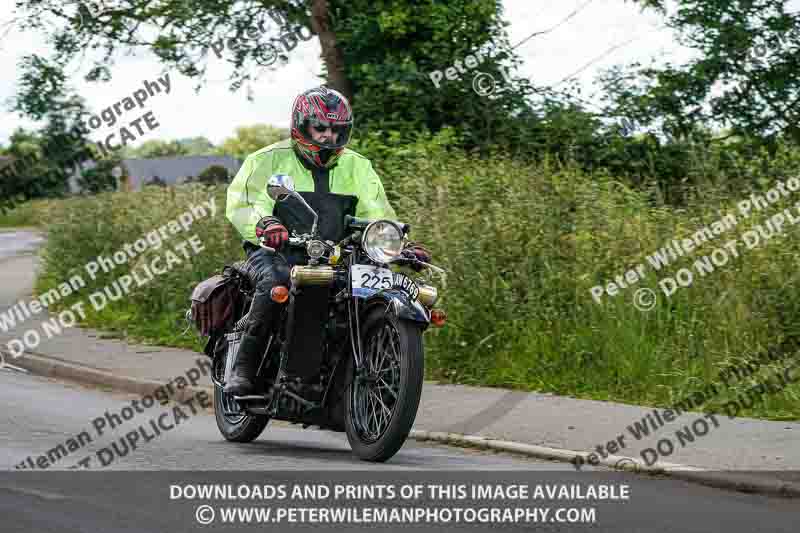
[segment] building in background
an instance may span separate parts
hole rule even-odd
[[[157,178],[160,182],[168,186],[178,185],[195,178],[206,169],[212,166],[220,166],[226,168],[231,176],[235,176],[242,164],[241,160],[228,156],[180,156],[143,159],[124,159],[120,162],[123,169],[120,190],[131,191],[137,191]]]

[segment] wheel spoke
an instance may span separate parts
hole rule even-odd
[[[369,389],[365,386],[364,390],[366,427],[367,434],[371,433],[371,429],[374,413],[371,403],[371,399],[369,395]]]
[[[384,327],[381,328],[380,334],[376,342],[376,344],[382,348],[385,338],[386,329],[386,325],[384,323]]]
[[[367,403],[366,390],[363,384],[358,386],[357,401],[357,418],[359,419],[359,423],[362,427],[362,431],[368,432],[369,421],[367,413]]]
[[[379,378],[379,381],[383,383],[385,385],[384,389],[389,391],[392,396],[394,397],[395,401],[399,398],[398,397],[396,393],[392,387],[381,378]]]
[[[370,374],[374,374],[380,367],[381,362],[379,364],[378,359],[383,352],[383,342],[385,331],[385,329],[381,329],[380,334],[377,339],[373,336],[371,340],[374,344],[376,350],[371,354],[373,358],[371,362],[374,363],[370,369]]]
[[[375,400],[375,399],[373,394],[371,390],[369,394],[369,399],[372,410],[372,419],[374,422],[374,433],[379,435],[379,422],[378,417]]]
[[[390,365],[390,367],[382,369],[377,372],[377,377],[380,379],[383,374],[388,372],[392,372],[394,370],[393,369]]]
[[[394,411],[398,406],[399,399],[400,371],[402,347],[400,333],[391,321],[384,319],[370,329],[364,341],[364,375],[361,375],[352,393],[354,423],[362,439],[367,442],[375,442],[388,430]]]
[[[394,342],[390,343],[390,344],[395,360],[398,364],[400,361],[400,356],[398,350],[397,350]]]
[[[381,348],[381,360],[379,364],[378,368],[383,368],[383,363],[384,363],[387,352],[385,344],[385,341],[388,340],[390,344],[393,344],[391,330],[388,336],[383,335],[389,327],[387,323],[382,330],[382,334],[381,338],[382,340],[380,344]]]
[[[371,409],[372,419],[374,420],[375,426],[375,436],[379,435],[379,422],[377,418],[377,410],[376,405],[374,400],[374,396],[370,393],[371,405]]]
[[[376,399],[377,399],[381,406],[383,411],[388,414],[389,417],[391,417],[392,412],[384,403],[381,398],[377,395],[376,394]]]
[[[373,369],[374,353],[377,348],[376,343],[374,338],[370,338],[369,342],[368,347],[365,354],[365,366],[368,373],[372,373]]]
[[[382,410],[379,417],[378,413],[376,408],[376,434],[380,434],[383,427],[382,423],[384,418]],[[372,396],[373,400],[373,404],[377,407],[379,400],[374,394]]]
[[[370,400],[368,392],[365,387],[364,396],[364,407],[365,429],[366,433],[369,434],[371,430],[370,429],[371,424],[370,407]]]
[[[363,390],[359,390],[359,395],[358,416],[360,420],[360,424],[362,427],[362,431],[367,432],[369,422],[366,411],[366,405],[367,401],[365,396]]]

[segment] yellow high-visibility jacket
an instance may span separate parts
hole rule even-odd
[[[302,233],[310,230],[311,216],[293,199],[277,204],[267,195],[266,187],[267,179],[274,174],[286,174],[293,177],[296,189],[319,216],[319,230],[321,238],[335,242],[343,238],[343,219],[346,214],[369,219],[396,219],[396,214],[387,199],[383,186],[370,161],[356,152],[346,148],[332,169],[318,169],[304,163],[294,152],[289,138],[261,149],[248,156],[227,190],[226,216],[246,241],[258,244],[255,232],[255,224],[264,216],[277,216],[292,231]]]

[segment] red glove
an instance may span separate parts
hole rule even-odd
[[[257,237],[262,244],[277,250],[288,240],[288,232],[285,226],[275,217],[264,217],[257,223],[255,231]]]

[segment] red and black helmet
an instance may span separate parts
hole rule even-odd
[[[298,154],[317,167],[328,168],[333,166],[349,142],[353,126],[353,116],[351,107],[347,99],[338,91],[321,86],[300,94],[294,101],[292,112],[291,127],[291,135],[294,147]],[[323,132],[329,127],[332,131],[335,137],[328,142],[314,140],[312,136],[312,128]]]

